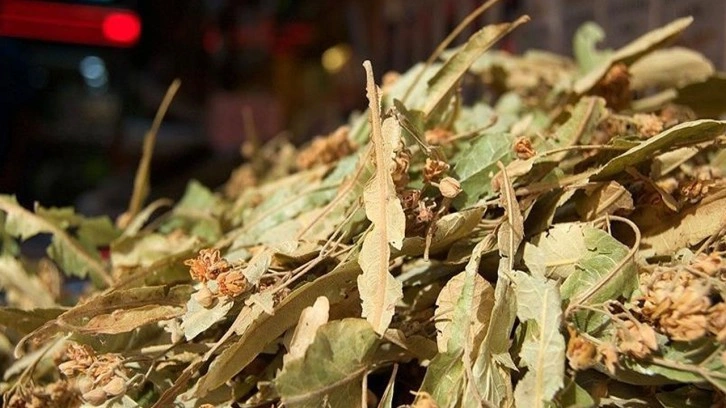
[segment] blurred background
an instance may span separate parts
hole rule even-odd
[[[366,108],[362,60],[371,59],[379,77],[388,70],[404,70],[427,57],[450,30],[482,2],[474,0],[93,0],[0,0],[0,193],[14,193],[25,206],[37,201],[49,206],[75,205],[81,213],[118,215],[127,206],[144,136],[169,84],[178,77],[183,83],[160,130],[154,155],[152,178],[154,196],[179,197],[188,179],[195,178],[210,186],[220,185],[240,161],[239,146],[246,136],[245,116],[253,118],[255,132],[264,140],[286,131],[289,139],[299,145],[315,135],[332,131],[354,111]],[[533,20],[498,46],[514,53],[536,47],[571,55],[571,37],[582,22],[594,20],[609,34],[603,46],[617,47],[649,30],[681,16],[692,15],[696,21],[679,41],[706,54],[720,69],[726,66],[726,0],[502,0],[462,34],[457,43],[485,24],[508,20],[527,12]]]

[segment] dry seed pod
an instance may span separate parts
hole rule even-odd
[[[461,186],[459,182],[455,179],[451,177],[444,177],[439,184],[439,189],[442,195],[446,198],[454,199],[461,191]]]
[[[576,332],[570,338],[568,342],[566,355],[570,365],[575,370],[585,370],[593,366],[596,362],[596,348],[594,344],[579,336],[578,336]]]
[[[94,383],[92,379],[84,375],[78,378],[77,383],[78,390],[79,390],[81,394],[85,394],[89,392],[93,389],[94,385]]]
[[[232,297],[238,296],[248,290],[249,284],[245,276],[240,271],[232,271],[230,272],[225,272],[218,277],[219,291],[221,294]]]
[[[514,147],[514,151],[518,159],[525,160],[529,159],[535,156],[536,152],[534,149],[530,139],[526,137],[519,137],[515,142]]]
[[[126,384],[123,378],[116,376],[109,381],[104,387],[103,385],[103,390],[107,395],[112,396],[117,396],[123,394],[126,390]]]
[[[209,308],[214,303],[214,298],[212,293],[205,284],[196,292],[192,296],[196,302],[205,308]]]
[[[83,400],[94,406],[99,406],[106,402],[107,398],[107,394],[103,389],[99,388],[95,388],[83,394],[82,395]]]

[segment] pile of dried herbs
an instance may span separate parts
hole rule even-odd
[[[163,199],[144,205],[154,132],[150,131],[129,211],[117,221],[80,216],[70,208],[21,208],[11,196],[0,196],[0,281],[7,306],[0,309],[3,400],[6,406],[209,407],[235,406],[338,407],[446,407],[515,406],[724,407],[726,387],[726,181],[726,122],[713,119],[725,111],[726,77],[696,51],[668,46],[692,21],[681,18],[616,50],[598,49],[603,30],[589,23],[574,38],[574,59],[535,50],[519,56],[486,50],[529,18],[513,22],[484,27],[460,47],[402,74],[385,74],[381,89],[375,86],[371,63],[365,63],[369,109],[345,126],[299,150],[283,140],[242,149],[250,159],[218,193],[192,181],[178,204]],[[21,242],[37,235],[48,237],[47,260],[22,257]],[[63,283],[70,275],[90,280],[71,305]]]

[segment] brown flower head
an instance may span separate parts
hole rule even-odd
[[[599,360],[603,363],[610,374],[615,374],[616,368],[619,364],[618,353],[617,348],[613,344],[609,343],[601,343],[597,348]]]
[[[660,117],[653,114],[635,114],[632,118],[636,126],[641,137],[645,138],[649,138],[658,134],[663,131],[664,127],[663,122]]]
[[[326,136],[321,136],[317,137],[305,148],[298,153],[297,162],[297,167],[301,169],[309,169],[321,164],[328,164],[333,163],[357,150],[355,146],[349,139],[348,136],[350,128],[346,126],[342,126]]]
[[[423,173],[425,183],[438,182],[449,169],[450,168],[449,164],[444,161],[428,158],[427,158],[425,162]]]
[[[626,320],[618,327],[617,334],[619,341],[618,347],[619,351],[629,354],[637,358],[645,358],[653,351],[657,350],[658,348],[655,332],[651,327],[645,324],[637,323],[630,320]]]
[[[69,342],[65,351],[65,355],[68,360],[59,364],[58,368],[66,377],[72,377],[87,370],[96,360],[96,354],[90,346],[73,342]]]
[[[249,283],[244,275],[239,271],[228,271],[230,272],[225,272],[219,275],[217,281],[219,285],[219,293],[226,296],[235,297],[245,292],[249,288]]]
[[[230,267],[227,261],[220,257],[219,250],[210,248],[201,250],[198,257],[186,260],[184,264],[190,267],[190,274],[192,278],[201,282],[205,282],[209,280],[214,280],[221,273],[228,270]]]
[[[515,140],[514,147],[514,151],[517,157],[522,160],[526,160],[531,158],[535,156],[536,152],[534,149],[530,139],[526,137],[520,137]]]
[[[573,369],[578,371],[585,370],[596,364],[596,349],[595,345],[581,336],[578,335],[576,331],[570,330],[571,335],[568,342],[566,354],[569,364]]]
[[[708,328],[711,333],[716,336],[717,340],[722,343],[726,343],[726,303],[720,302],[710,308],[708,312]]]
[[[597,84],[593,89],[593,93],[603,97],[606,101],[608,106],[616,110],[624,109],[630,102],[632,96],[630,88],[630,76],[627,65],[621,63],[617,63],[610,68],[602,79]]]

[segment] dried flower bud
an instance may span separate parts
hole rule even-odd
[[[320,164],[329,164],[338,161],[339,159],[348,155],[355,151],[356,147],[348,138],[350,128],[346,126],[342,126],[326,136],[321,136],[317,137],[305,148],[298,153],[297,162],[297,167],[301,169],[308,169]]]
[[[424,181],[427,183],[435,182],[441,179],[441,178],[449,169],[449,164],[444,161],[433,159],[427,158],[424,165],[423,173]]]
[[[219,286],[219,292],[224,295],[232,297],[238,296],[246,291],[249,285],[245,276],[240,271],[231,271],[221,274],[217,279]]]
[[[455,135],[450,131],[443,128],[438,127],[430,130],[425,131],[424,137],[427,143],[431,145],[441,145],[446,143]]]
[[[636,125],[641,136],[645,138],[649,138],[658,134],[664,130],[663,121],[657,116],[653,114],[635,114],[632,118]]]
[[[114,376],[106,385],[103,386],[103,391],[109,396],[117,396],[122,394],[126,392],[126,383],[123,378],[118,376]]]
[[[419,201],[419,206],[416,213],[416,222],[422,224],[428,223],[433,220],[434,216],[433,206],[427,206],[424,201]]]
[[[92,390],[94,387],[94,383],[92,379],[87,376],[83,376],[79,377],[77,381],[77,387],[81,394],[85,394]]]
[[[214,302],[214,297],[212,293],[206,285],[203,285],[199,290],[192,295],[193,299],[200,305],[205,308],[211,307]]]
[[[453,199],[462,191],[460,183],[455,179],[451,177],[444,177],[439,184],[439,189],[442,195],[447,198]]]
[[[95,388],[88,392],[82,394],[83,400],[94,406],[98,406],[103,404],[106,402],[107,398],[106,392],[100,388]]]
[[[601,343],[597,348],[599,356],[600,361],[604,364],[610,374],[615,374],[616,367],[619,363],[618,358],[617,348],[613,344],[607,343]]]
[[[649,325],[637,323],[627,320],[622,323],[621,327],[618,328],[617,334],[620,341],[618,345],[619,350],[632,355],[637,358],[645,358],[658,348],[655,332]]]
[[[226,260],[220,257],[219,250],[210,248],[208,249],[200,250],[198,257],[186,260],[184,264],[190,267],[190,274],[192,278],[201,282],[205,282],[209,280],[214,280],[221,273],[229,269],[229,265]]]
[[[405,189],[410,177],[408,173],[411,157],[411,153],[404,145],[400,145],[398,150],[394,159],[394,166],[391,175],[397,192]]]
[[[628,106],[632,97],[630,86],[630,76],[627,65],[621,63],[617,63],[610,68],[604,76],[593,89],[593,93],[602,97],[607,101],[607,106],[617,110],[621,110]]]
[[[416,209],[421,198],[421,191],[416,189],[412,189],[410,190],[405,190],[400,193],[400,200],[404,211],[408,210],[412,210]]]
[[[593,366],[596,362],[596,346],[581,336],[579,336],[575,331],[574,336],[571,331],[571,336],[568,342],[566,355],[570,365],[573,369],[578,371],[585,370]]]
[[[514,146],[514,151],[517,157],[522,160],[526,160],[535,157],[536,153],[529,138],[525,137],[520,137],[515,140]]]

